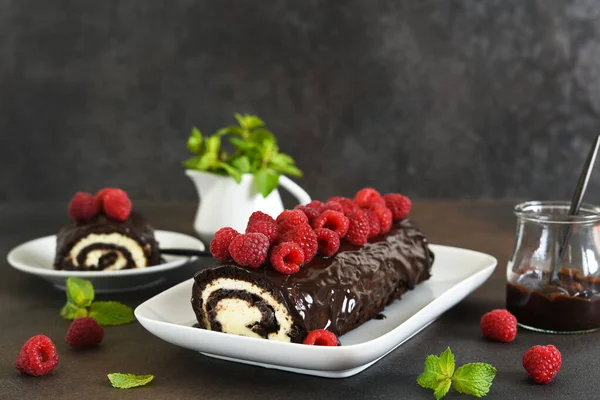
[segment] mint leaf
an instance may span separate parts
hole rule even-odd
[[[256,148],[256,144],[244,140],[237,137],[230,137],[229,140],[232,145],[239,151],[241,152],[254,150]]]
[[[216,135],[215,135],[208,137],[206,140],[206,150],[208,154],[213,154],[216,156],[218,155],[221,143],[221,137]]]
[[[66,287],[67,301],[77,306],[82,307],[87,307],[91,304],[94,299],[94,290],[92,285],[90,281],[73,277],[69,277],[66,282]]]
[[[239,170],[242,173],[249,173],[251,170],[251,165],[249,160],[247,156],[243,156],[235,158],[231,162],[232,166]]]
[[[264,126],[264,123],[258,116],[246,114],[242,115],[238,113],[235,113],[234,116],[238,122],[240,126],[248,130],[252,130],[259,127]]]
[[[72,320],[79,317],[84,317],[88,315],[87,308],[83,307],[83,308],[76,305],[68,301],[67,302],[60,311],[60,315],[64,318],[68,320]]]
[[[129,306],[113,301],[99,301],[91,304],[89,316],[93,318],[101,325],[106,326],[110,326],[126,324],[135,321],[135,317],[132,310]]]
[[[217,162],[218,154],[214,153],[204,153],[200,158],[197,165],[197,169],[205,171],[208,170],[213,167],[216,162]]]
[[[278,172],[288,175],[298,177],[302,177],[303,175],[302,171],[301,171],[296,167],[292,165],[278,165],[272,163],[272,162],[267,166],[271,169]]]
[[[114,388],[125,389],[142,386],[146,385],[154,379],[154,375],[139,375],[119,373],[111,373],[107,375],[107,376],[111,383]]]
[[[202,149],[202,139],[203,141],[202,135],[199,130],[195,127],[193,127],[190,135],[187,142],[187,147],[190,152],[195,153],[199,153]]]
[[[457,369],[452,380],[454,389],[460,393],[468,394],[473,396],[480,397],[487,395],[492,384],[492,382],[496,374],[496,370],[492,365],[484,363],[469,363],[471,364],[466,364]]]
[[[271,161],[274,165],[283,166],[288,166],[292,165],[292,167],[295,163],[292,157],[284,153],[279,153],[275,154],[271,160]]]
[[[430,355],[426,358],[424,372],[417,378],[417,382],[421,387],[434,390],[434,395],[437,400],[441,399],[449,391],[452,381],[452,376],[455,366],[454,357],[449,347],[440,356]]]
[[[266,169],[259,171],[255,173],[255,185],[258,192],[262,194],[265,198],[278,186],[279,178],[279,174],[273,171]]]
[[[227,164],[223,162],[219,162],[217,165],[221,168],[225,170],[225,172],[234,179],[237,183],[241,183],[241,172],[234,167]]]
[[[203,156],[194,156],[182,162],[183,166],[190,169],[199,169],[199,163]]]

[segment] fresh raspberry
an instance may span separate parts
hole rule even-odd
[[[109,217],[119,221],[125,221],[129,217],[132,208],[132,204],[126,192],[120,189],[114,189],[108,191],[104,194],[103,201],[103,207],[105,214]]]
[[[249,218],[248,225],[249,226],[255,223],[260,221],[269,222],[275,223],[275,219],[273,218],[269,215],[260,211],[255,211],[257,212],[253,212]]]
[[[515,339],[517,331],[517,320],[514,315],[505,309],[495,309],[483,315],[480,321],[480,327],[483,335],[488,338],[496,341],[505,342],[510,342]]]
[[[358,208],[358,207],[355,202],[351,199],[344,197],[337,196],[329,199],[328,201],[335,201],[339,203],[342,207],[342,211],[346,216],[351,212]]]
[[[338,201],[332,200],[328,200],[323,207],[322,212],[329,210],[337,211],[338,212],[343,213],[343,209],[342,205]]]
[[[303,206],[299,205],[294,208],[294,210],[298,210],[303,212],[307,217],[310,225],[320,214],[320,211],[314,208],[307,206]]]
[[[300,245],[304,253],[304,264],[309,263],[314,257],[318,249],[317,236],[311,227],[307,224],[303,224],[297,226],[280,236],[280,242],[294,242]]]
[[[99,209],[97,204],[92,195],[88,193],[81,192],[77,192],[74,196],[70,201],[68,207],[68,214],[70,218],[76,221],[85,220],[91,219],[99,213]]]
[[[394,221],[398,221],[403,219],[407,217],[411,209],[412,202],[408,197],[398,194],[394,193],[390,193],[383,196],[387,207],[392,211],[393,219]]]
[[[79,317],[74,320],[70,326],[66,334],[65,340],[67,344],[73,347],[80,348],[93,347],[98,345],[104,339],[104,329],[94,318],[88,317]]]
[[[276,221],[278,225],[280,235],[284,234],[299,225],[308,224],[308,218],[304,212],[297,210],[285,210],[278,216]]]
[[[323,329],[313,330],[313,331],[309,332],[305,339],[303,340],[303,344],[309,345],[326,346],[339,346],[339,341],[336,335],[328,330]]]
[[[368,239],[370,239],[377,236],[381,233],[381,226],[380,221],[375,211],[368,209],[363,210],[365,211],[368,217],[370,229],[368,237]]]
[[[314,230],[317,237],[318,250],[321,255],[325,257],[330,257],[334,255],[339,249],[340,245],[340,240],[339,235],[335,232],[329,229],[325,228],[319,228]]]
[[[374,205],[369,209],[373,210],[379,219],[380,225],[380,233],[383,234],[387,233],[391,229],[392,223],[392,212],[385,206],[378,205]]]
[[[237,236],[233,239],[229,247],[229,252],[235,262],[241,266],[249,266],[253,268],[258,268],[266,261],[269,248],[269,239],[263,233],[248,233]]]
[[[312,226],[314,229],[325,228],[332,230],[341,238],[345,236],[348,230],[349,225],[349,221],[347,217],[341,212],[330,210],[326,210],[313,222]]]
[[[210,243],[210,251],[213,256],[217,259],[224,261],[231,260],[231,255],[229,251],[229,247],[234,238],[235,238],[241,234],[231,227],[226,227],[218,230],[213,238]]]
[[[53,370],[59,364],[59,358],[54,344],[51,339],[44,335],[39,334],[28,339],[23,346],[15,362],[15,366],[18,371],[22,373],[35,376],[39,376],[47,374]]]
[[[367,243],[368,237],[370,230],[369,220],[367,214],[362,210],[358,209],[350,213],[348,217],[349,219],[349,227],[347,233],[345,237],[351,244],[358,245],[363,245]]]
[[[278,227],[275,222],[263,221],[259,221],[249,225],[246,229],[246,233],[261,233],[265,235],[269,240],[270,246],[271,246],[277,241],[278,235]]]
[[[562,357],[560,352],[555,346],[551,345],[543,346],[537,345],[530,348],[524,355],[522,359],[523,366],[531,378],[538,384],[547,384],[552,381],[561,368],[562,362]]]
[[[320,213],[322,210],[324,206],[324,203],[318,200],[314,200],[312,201],[305,206],[312,208],[316,210]]]
[[[97,204],[99,210],[103,210],[104,197],[109,191],[116,190],[116,188],[109,187],[105,187],[96,192],[97,193],[93,196]]]
[[[356,193],[354,200],[359,207],[364,207],[368,208],[377,198],[381,198],[380,193],[376,190],[372,188],[363,188]]]
[[[284,274],[293,274],[299,271],[300,267],[304,262],[304,253],[302,248],[299,244],[292,242],[284,242],[276,246],[271,250],[270,261],[274,269]]]

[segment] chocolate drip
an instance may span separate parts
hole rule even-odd
[[[87,221],[75,221],[61,228],[57,234],[57,247],[54,265],[56,269],[74,270],[91,269],[103,269],[113,264],[108,261],[117,256],[110,253],[102,257],[98,266],[88,268],[84,267],[85,254],[94,249],[112,249],[122,252],[127,260],[127,268],[133,268],[134,264],[130,254],[127,249],[109,244],[101,243],[95,243],[85,248],[78,256],[79,266],[75,266],[69,255],[70,250],[78,241],[91,234],[104,234],[117,233],[129,237],[139,243],[145,253],[148,266],[156,265],[162,262],[157,242],[154,237],[154,230],[139,213],[132,212],[129,218],[123,222],[112,219],[101,213]]]
[[[336,255],[327,259],[318,256],[293,275],[281,274],[268,265],[255,269],[244,268],[233,264],[225,264],[203,270],[196,274],[192,298],[192,304],[201,325],[203,316],[201,296],[205,286],[215,279],[226,278],[250,282],[270,293],[288,309],[293,319],[295,332],[290,335],[292,342],[300,342],[308,331],[327,328],[339,336],[357,327],[382,311],[384,307],[421,282],[430,278],[430,273],[433,257],[425,237],[409,219],[394,225],[388,234],[376,238],[364,246],[354,246],[345,241]]]

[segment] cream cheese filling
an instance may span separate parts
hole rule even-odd
[[[218,278],[207,284],[202,293],[202,302],[206,326],[211,329],[207,316],[206,304],[208,299],[212,293],[220,289],[245,291],[258,296],[264,300],[275,312],[275,316],[280,327],[279,331],[268,334],[268,339],[289,342],[291,340],[288,334],[293,326],[293,321],[286,308],[279,302],[268,292],[252,283],[246,281],[227,278]],[[219,301],[219,305],[225,300],[224,307],[217,307],[217,319],[221,325],[223,332],[239,334],[235,331],[240,331],[239,325],[243,323],[244,327],[253,323],[261,321],[262,315],[257,307],[251,307],[247,302],[240,299],[223,299]],[[246,328],[251,334],[241,333],[246,336],[260,337],[257,334]],[[256,313],[248,311],[248,308],[256,309]],[[234,331],[229,331],[226,327],[231,327]]]
[[[147,260],[143,249],[138,242],[127,236],[118,233],[102,234],[96,234],[92,233],[77,242],[70,250],[69,255],[74,266],[80,266],[77,258],[80,252],[89,246],[98,243],[109,244],[127,249],[131,255],[134,264],[134,268],[143,268],[147,266]],[[117,250],[109,249],[95,249],[87,253],[85,260],[84,265],[98,265],[99,260],[102,256],[113,252],[117,254],[117,258],[115,262],[104,270],[117,270],[125,268],[127,264],[127,260],[125,256]]]

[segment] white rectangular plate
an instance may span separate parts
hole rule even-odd
[[[457,248],[435,245],[430,245],[435,257],[431,279],[421,284],[384,309],[386,319],[369,321],[339,338],[343,346],[335,347],[311,346],[245,337],[195,328],[196,319],[190,303],[193,278],[181,283],[148,300],[135,309],[135,316],[146,329],[158,337],[170,343],[197,351],[209,356],[237,362],[311,375],[334,378],[348,377],[356,374],[373,364],[426,327],[446,311],[459,302],[485,282],[491,275],[497,263],[496,258],[483,253]]]

